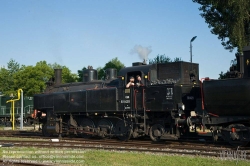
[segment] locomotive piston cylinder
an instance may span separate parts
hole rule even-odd
[[[47,126],[47,132],[50,133],[59,133],[59,124],[57,123],[53,126]]]
[[[185,125],[189,126],[193,126],[193,124],[197,124],[201,123],[201,119],[199,118],[195,118],[189,117],[186,119],[176,119],[176,123],[178,126]]]

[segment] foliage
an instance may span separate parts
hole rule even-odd
[[[98,75],[98,79],[103,79],[105,75],[105,73],[102,67],[97,67],[99,68],[96,68]]]
[[[14,75],[19,72],[20,69],[24,67],[25,66],[20,67],[20,64],[15,61],[16,60],[11,59],[7,64],[7,69],[3,68],[0,68],[0,92],[1,92],[7,95],[14,94],[15,94],[18,87],[14,84]]]
[[[192,0],[202,6],[198,9],[203,12],[201,15],[205,20],[208,24],[212,34],[218,35],[218,39],[220,39],[224,48],[231,51],[235,48],[237,48],[238,52],[242,52],[243,47],[247,46],[250,41],[250,0]]]
[[[227,74],[229,71],[228,69],[228,71],[224,73],[224,72],[221,71],[220,75],[219,73],[219,78],[217,79],[224,79],[228,78]],[[237,64],[237,62],[236,58],[233,60],[231,60],[230,68],[236,68]]]
[[[174,62],[178,62],[183,60],[179,57],[175,57],[173,61]]]
[[[226,73],[225,73],[221,71],[220,75],[219,73],[219,78],[217,79],[226,79],[227,77]]]
[[[8,68],[7,69],[3,68],[0,69],[0,92],[1,92],[6,95],[15,94],[19,88],[23,89],[25,95],[31,96],[37,93],[40,93],[44,91],[46,87],[46,83],[50,78],[54,76],[54,72],[53,69],[57,68],[61,68],[62,70],[62,83],[76,82],[78,80],[78,76],[76,74],[72,74],[70,70],[65,66],[60,65],[56,63],[52,64],[48,64],[46,63],[48,62],[44,61],[37,62],[35,66],[20,66],[18,63],[11,59],[8,63]]]
[[[29,66],[25,67],[16,74],[14,78],[15,78],[15,84],[24,91],[24,95],[32,96],[34,94],[43,92],[46,87],[46,84],[45,84],[53,75],[53,69],[45,62],[47,61],[41,61],[37,63],[36,66]]]
[[[71,73],[71,71],[66,66],[62,66],[62,83],[66,83],[77,82],[78,80],[79,79],[77,74]]]
[[[99,72],[98,73],[98,79],[104,79],[105,77],[105,70],[109,68],[113,68],[117,69],[117,73],[118,72],[123,68],[125,67],[123,63],[120,61],[119,61],[117,57],[112,59],[108,62],[107,62],[103,68],[98,68]]]
[[[78,74],[78,82],[82,82],[83,80],[83,70],[88,69],[85,67],[83,67],[82,70],[78,70],[77,72],[78,72],[77,76]]]
[[[79,78],[78,78],[77,74],[75,74],[71,73],[71,72],[68,67],[60,65],[60,64],[55,63],[53,64],[49,64],[47,65],[53,69],[62,69],[62,83],[66,83],[77,82]]]
[[[158,54],[154,59],[149,59],[149,64],[165,63],[174,62],[182,61],[181,58],[178,57],[174,58],[173,62],[170,57],[167,56],[166,58],[165,54],[161,55]]]

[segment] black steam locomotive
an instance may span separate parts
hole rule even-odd
[[[244,58],[242,55],[238,56],[239,62],[247,62],[243,68],[244,63],[237,67],[239,72],[231,71],[234,78],[222,80],[209,80],[208,78],[199,80],[199,65],[195,63],[183,62],[177,62],[162,64],[153,64],[147,65],[143,63],[133,63],[133,67],[127,67],[120,70],[117,77],[116,69],[106,69],[106,80],[97,80],[97,71],[91,68],[89,68],[83,71],[83,81],[76,83],[61,84],[61,69],[55,70],[55,78],[49,82],[46,91],[42,94],[38,94],[34,96],[34,107],[37,116],[43,125],[42,130],[45,137],[56,133],[60,136],[63,134],[75,134],[84,137],[98,136],[101,137],[117,137],[122,140],[126,140],[144,136],[148,136],[154,141],[158,141],[166,139],[174,140],[199,133],[212,133],[212,137],[215,141],[221,136],[228,142],[233,145],[246,145],[250,140],[250,87],[250,77],[250,46],[244,49]],[[141,76],[143,85],[126,88],[129,78],[137,76]]]

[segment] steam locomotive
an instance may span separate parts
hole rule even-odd
[[[154,141],[169,140],[174,140],[192,135],[198,135],[198,133],[211,133],[214,141],[221,137],[226,141],[233,145],[239,146],[246,145],[250,140],[250,87],[249,89],[250,81],[250,47],[244,48],[244,55],[237,55],[238,66],[227,74],[232,78],[221,80],[212,80],[208,78],[199,79],[199,65],[195,63],[183,62],[184,61],[161,64],[155,64],[133,63],[132,67],[126,67],[120,70],[117,77],[117,70],[112,68],[106,70],[106,78],[103,80],[97,80],[97,71],[91,68],[89,68],[83,71],[83,82],[61,84],[61,69],[55,69],[55,78],[48,82],[45,92],[34,96],[34,108],[41,124],[43,124],[42,131],[45,136],[58,134],[59,136],[73,134],[84,137],[98,136],[103,138],[108,137],[116,137],[122,140],[127,140],[133,138],[148,136]],[[129,81],[129,77],[138,75],[142,77],[143,86],[124,87]],[[247,62],[245,66],[243,62]]]

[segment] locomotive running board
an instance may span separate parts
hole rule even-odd
[[[174,135],[168,134],[163,134],[160,138],[160,139],[165,140],[178,140],[178,137]]]

